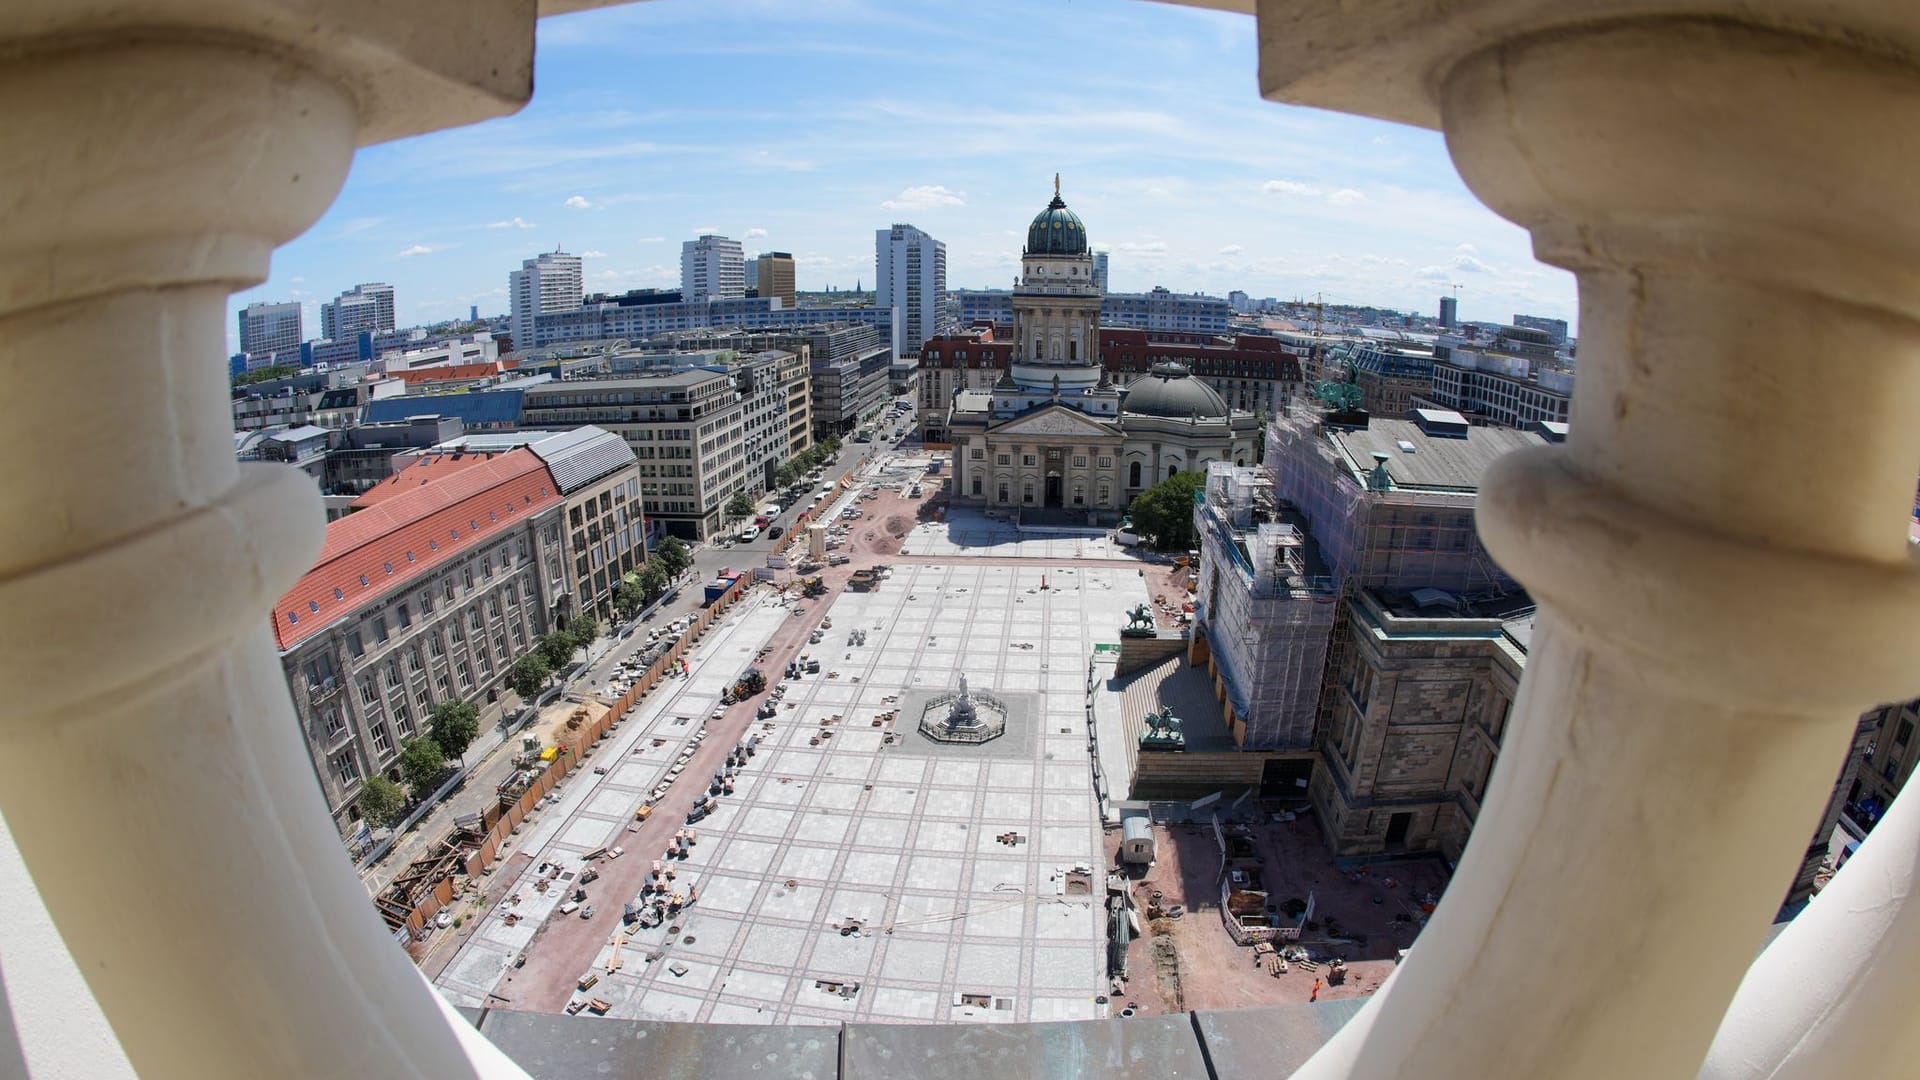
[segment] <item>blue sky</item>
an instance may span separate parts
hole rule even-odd
[[[1096,248],[1111,249],[1111,288],[1248,293],[1429,310],[1457,282],[1462,318],[1506,321],[1517,312],[1574,317],[1572,276],[1534,262],[1525,232],[1490,213],[1463,188],[1437,133],[1261,101],[1257,92],[1254,19],[1134,0],[975,0],[963,5],[904,0],[658,0],[543,21],[533,102],[517,116],[361,150],[339,199],[316,226],[275,254],[270,281],[232,301],[301,299],[317,336],[317,304],[362,280],[395,284],[401,325],[506,311],[506,276],[522,259],[556,246],[585,255],[589,292],[678,285],[679,243],[708,230],[742,239],[747,249],[794,252],[800,289],[872,287],[875,230],[898,220],[917,225],[947,243],[951,287],[1010,285],[1026,223],[1048,200],[1055,171]]]

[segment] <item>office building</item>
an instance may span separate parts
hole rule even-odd
[[[1110,251],[1095,251],[1093,259],[1093,281],[1096,288],[1103,294],[1109,291],[1109,263]]]
[[[509,291],[511,305],[509,331],[515,349],[535,346],[535,320],[539,315],[576,310],[580,307],[583,294],[583,265],[579,256],[554,251],[524,261],[521,269],[510,272]]]
[[[1457,298],[1453,296],[1442,296],[1439,302],[1439,322],[1442,327],[1448,329],[1454,329],[1458,326],[1457,313]]]
[[[795,307],[795,267],[793,256],[786,252],[766,252],[754,260],[754,273],[759,297],[778,299],[782,309]]]
[[[639,290],[617,296],[593,299],[577,310],[538,317],[534,331],[536,348],[592,342],[636,341],[661,334],[724,327],[755,329],[801,329],[818,325],[858,323],[876,327],[882,341],[891,341],[893,311],[875,306],[863,299],[829,303],[810,302],[801,307],[783,308],[776,298],[749,297],[731,300],[684,301],[675,291]]]
[[[708,234],[683,243],[681,255],[681,296],[686,302],[699,302],[711,300],[737,300],[745,297],[744,259],[742,246],[739,241],[721,236]]]
[[[591,424],[620,434],[636,454],[641,496],[649,516],[667,532],[695,541],[720,535],[725,525],[724,506],[732,494],[743,490],[752,496],[765,488],[759,461],[749,468],[744,425],[746,406],[732,370],[694,369],[646,373],[624,378],[586,379],[527,387],[522,402],[521,427],[560,430]]]
[[[1565,424],[1570,418],[1574,373],[1566,361],[1557,356],[1549,331],[1511,325],[1500,330],[1490,342],[1473,341],[1447,334],[1436,341],[1430,387],[1413,395],[1413,406],[1449,409],[1461,413],[1474,423],[1503,427],[1525,427],[1543,421]]]
[[[328,524],[326,541],[314,567],[281,598],[273,613],[273,631],[299,725],[335,825],[346,836],[357,818],[353,803],[366,776],[395,773],[404,742],[425,732],[432,708],[441,701],[460,700],[483,706],[501,697],[506,670],[554,623],[551,603],[567,592],[562,555],[563,499],[543,461],[523,448],[461,465]]]
[[[391,331],[395,329],[395,293],[392,285],[383,283],[365,283],[342,293],[334,300],[321,305],[321,338],[335,342],[353,339],[362,332]]]
[[[1513,326],[1526,328],[1545,332],[1555,346],[1563,346],[1569,341],[1569,325],[1566,319],[1517,314],[1513,318]]]
[[[1408,419],[1412,417],[1416,398],[1426,396],[1433,386],[1435,358],[1430,350],[1402,347],[1376,342],[1362,342],[1348,350],[1347,359],[1362,395],[1361,407],[1375,417],[1389,419]]]
[[[302,321],[302,305],[297,302],[266,303],[262,302],[248,305],[237,314],[240,352],[255,357],[297,353],[304,340]]]
[[[1161,286],[1146,293],[1117,293],[1102,291],[1100,324],[1105,327],[1202,334],[1223,334],[1232,331],[1233,310],[1226,299],[1198,294],[1177,294]],[[989,289],[960,289],[952,292],[954,308],[961,328],[987,323],[1005,326],[1012,323],[1012,291]]]
[[[898,357],[917,356],[922,342],[942,332],[947,300],[946,246],[908,223],[896,225],[876,232],[876,307],[894,311],[895,327],[891,340]]]

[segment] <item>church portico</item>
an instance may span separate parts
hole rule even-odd
[[[1087,513],[1102,521],[1116,521],[1138,493],[1180,471],[1202,469],[1212,460],[1247,464],[1253,457],[1258,424],[1252,413],[1235,411],[1210,387],[1181,364],[1163,362],[1125,387],[1115,385],[1100,362],[1098,318],[1102,293],[1092,278],[1092,258],[1084,226],[1060,196],[1057,177],[1054,198],[1031,223],[1022,257],[1023,276],[1012,297],[1015,336],[1009,362],[991,389],[957,393],[946,425],[954,452],[955,500],[998,511],[1047,510]]]

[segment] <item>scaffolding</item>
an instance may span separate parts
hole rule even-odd
[[[1259,748],[1304,749],[1312,744],[1328,632],[1335,613],[1335,590],[1300,519],[1287,520],[1273,501],[1269,479],[1262,470],[1217,463],[1209,466],[1205,499],[1196,510],[1207,571],[1197,605],[1226,694],[1244,728],[1242,745]]]

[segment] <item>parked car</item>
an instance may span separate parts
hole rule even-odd
[[[769,529],[767,534],[770,539],[779,539],[784,533],[784,527],[779,525],[774,525]]]

